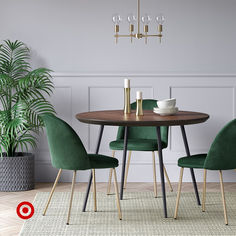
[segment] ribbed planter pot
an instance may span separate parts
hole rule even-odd
[[[18,153],[18,156],[14,157],[0,157],[0,191],[24,191],[34,189],[34,155],[31,153]]]

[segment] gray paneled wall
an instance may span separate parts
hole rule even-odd
[[[189,142],[191,153],[199,153],[206,152],[218,131],[229,121],[235,117],[235,103],[236,75],[227,76],[201,75],[183,75],[169,76],[149,74],[138,75],[106,74],[95,75],[69,74],[54,74],[54,81],[56,88],[52,100],[60,117],[64,119],[73,126],[82,139],[85,146],[90,152],[94,152],[96,144],[98,132],[98,126],[83,124],[76,120],[75,115],[80,112],[105,109],[123,109],[123,78],[127,77],[131,79],[131,100],[135,101],[135,90],[142,90],[144,98],[149,98],[162,99],[172,97],[177,98],[177,106],[182,110],[189,110],[209,113],[210,118],[206,123],[187,126],[186,130]],[[169,146],[164,152],[164,161],[170,177],[171,181],[177,181],[179,173],[176,165],[178,157],[185,155],[184,147],[179,127],[170,128]],[[152,181],[152,168],[151,153],[145,152],[134,152],[131,162],[129,177],[129,181]],[[45,136],[40,137],[40,142],[37,154],[37,162],[36,166],[37,174],[37,179],[41,181],[49,181],[56,171],[51,168],[49,153]],[[117,127],[105,127],[104,133],[100,149],[101,153],[109,155],[111,154],[108,143],[116,138]],[[230,171],[225,174],[225,181],[236,181],[236,172]],[[98,181],[107,181],[108,171],[99,171]],[[209,176],[209,181],[218,181],[218,174],[210,171]],[[79,174],[78,181],[86,181],[88,172],[84,171]],[[63,175],[63,181],[70,181],[70,172]],[[201,171],[197,169],[197,180],[202,181]],[[122,164],[122,153],[118,151],[117,156]],[[185,181],[189,181],[190,177],[187,170],[185,176]]]

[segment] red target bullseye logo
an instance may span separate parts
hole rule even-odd
[[[18,204],[16,211],[18,216],[22,219],[28,219],[32,217],[34,213],[34,209],[33,205],[29,202],[23,201],[25,202],[20,202],[22,203]]]

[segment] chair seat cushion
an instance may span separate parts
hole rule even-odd
[[[158,150],[158,146],[157,141],[156,139],[128,139],[128,143],[127,148],[128,150],[141,151],[153,151]],[[110,149],[115,150],[123,150],[124,146],[124,140],[122,139],[121,139],[114,141],[110,142],[109,147],[110,145]],[[166,143],[162,142],[162,148],[166,148],[167,147]]]
[[[113,168],[117,167],[119,164],[118,160],[115,158],[103,155],[95,154],[88,154],[88,157],[90,161],[91,167],[92,169]]]
[[[191,168],[202,168],[200,169],[204,168],[204,164],[207,154],[195,154],[197,155],[192,155],[188,157],[183,157],[178,159],[178,166],[182,167]]]

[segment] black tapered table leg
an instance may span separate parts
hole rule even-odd
[[[92,171],[91,171],[87,187],[85,199],[84,198],[83,210],[81,211],[85,212],[86,211],[86,207],[89,194],[91,186],[92,180]],[[104,128],[104,125],[101,125],[100,128],[99,135],[97,143],[96,152],[94,153],[98,154],[101,142],[103,132]]]
[[[196,181],[194,172],[193,168],[190,168],[190,171],[192,179],[193,184],[196,197],[197,201],[197,204],[200,205],[201,205],[201,204],[199,196],[198,189]],[[182,134],[185,147],[187,157],[188,156],[190,156],[190,152],[189,148],[186,134],[185,129],[185,127],[183,126],[181,126],[181,130]]]
[[[157,133],[158,150],[159,158],[160,174],[162,190],[163,201],[164,211],[164,217],[167,218],[167,213],[166,196],[165,185],[164,172],[162,149],[161,134],[160,127],[156,127]]]
[[[123,196],[124,182],[125,175],[126,163],[127,148],[128,134],[128,128],[126,125],[124,135],[124,142],[123,155],[122,170],[121,180],[120,195],[120,200],[123,200]]]

